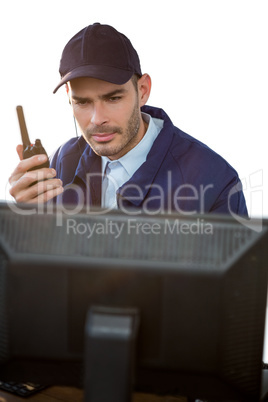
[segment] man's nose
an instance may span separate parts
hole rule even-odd
[[[91,120],[91,123],[99,126],[104,124],[108,122],[108,119],[107,114],[105,108],[102,104],[98,102],[93,105]]]

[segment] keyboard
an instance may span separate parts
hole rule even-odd
[[[45,388],[45,386],[44,385],[36,384],[30,382],[20,383],[12,381],[0,381],[0,389],[17,395],[23,397],[27,397]]]

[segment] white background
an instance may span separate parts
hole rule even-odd
[[[16,144],[21,141],[15,110],[17,104],[23,105],[31,141],[40,137],[49,154],[75,134],[71,110],[63,87],[55,96],[52,92],[59,80],[58,68],[62,50],[68,40],[81,29],[94,22],[108,23],[128,36],[140,55],[142,71],[150,74],[153,82],[152,93],[148,104],[161,107],[168,113],[174,124],[191,135],[200,139],[228,160],[235,168],[246,185],[245,192],[249,211],[252,216],[268,215],[268,188],[267,184],[268,166],[267,158],[268,62],[267,42],[268,34],[268,1],[226,0],[184,0],[151,0],[131,2],[118,0],[85,1],[81,0],[49,0],[42,2],[31,0],[11,0],[1,3],[0,15],[1,61],[1,132],[0,165],[1,170],[0,199],[10,198],[7,185],[8,177],[17,164]]]
[[[268,126],[267,116],[268,106],[268,53],[267,49],[268,29],[268,0],[175,0],[147,0],[131,2],[126,0],[70,0],[47,0],[43,2],[32,0],[11,0],[0,3],[1,81],[0,111],[1,115],[0,178],[0,199],[9,199],[7,180],[17,162],[15,147],[20,141],[20,137],[15,108],[19,104],[23,104],[31,140],[40,138],[49,154],[69,138],[75,135],[71,110],[63,88],[55,95],[51,94],[59,79],[58,69],[61,52],[67,41],[82,28],[95,22],[108,23],[128,36],[140,55],[142,71],[150,74],[153,81],[152,93],[148,104],[163,108],[178,127],[201,140],[223,156],[235,167],[246,186],[245,191],[249,211],[252,216],[268,216],[268,184],[267,140]]]

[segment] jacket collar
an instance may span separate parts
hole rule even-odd
[[[134,174],[129,181],[119,188],[117,196],[127,200],[136,207],[141,206],[153,183],[156,175],[162,164],[170,147],[173,137],[173,129],[174,127],[171,121],[165,112],[161,109],[154,108],[149,106],[144,106],[141,110],[155,117],[164,120],[164,125],[147,156],[146,160]],[[137,189],[137,183],[139,184]]]
[[[91,204],[94,205],[99,206],[101,201],[101,185],[102,181],[101,168],[101,158],[95,154],[89,145],[87,145],[79,161],[72,183],[77,184],[82,182],[85,192],[86,199],[90,199]]]

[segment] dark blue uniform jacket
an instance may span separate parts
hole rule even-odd
[[[145,211],[172,211],[186,214],[211,212],[216,213],[232,213],[240,215],[247,215],[247,209],[239,178],[237,172],[220,156],[204,144],[175,127],[165,112],[161,109],[145,106],[141,110],[154,117],[164,120],[164,126],[155,141],[145,161],[129,180],[117,191],[117,199],[120,208],[133,208]],[[82,137],[71,139],[57,150],[51,160],[51,166],[56,169],[57,175],[63,182],[65,189],[64,193],[55,201],[61,203],[101,206],[101,158],[97,156]]]

